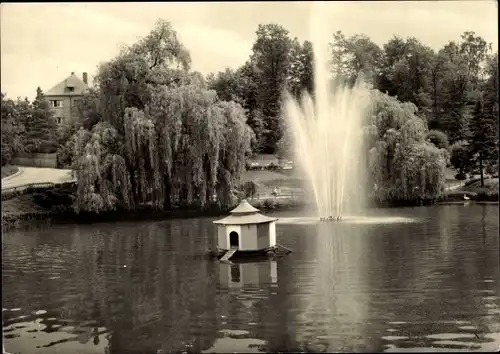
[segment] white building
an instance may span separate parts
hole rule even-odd
[[[258,251],[267,249],[276,246],[276,218],[268,217],[258,213],[259,210],[250,205],[246,200],[242,200],[238,206],[230,212],[232,214],[220,220],[213,221],[217,226],[217,245],[220,250],[228,250],[233,249],[239,251]]]

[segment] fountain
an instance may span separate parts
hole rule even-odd
[[[365,164],[362,142],[362,122],[370,105],[370,94],[369,87],[361,81],[351,88],[340,85],[334,86],[331,82],[329,72],[328,38],[330,34],[321,23],[322,16],[316,16],[314,12],[311,30],[314,55],[314,79],[315,83],[314,100],[306,93],[300,103],[288,96],[285,102],[285,114],[293,134],[297,162],[305,172],[311,184],[320,221],[339,221],[347,213],[359,213],[365,205],[366,195],[364,188]],[[322,11],[321,4],[314,2],[315,11]]]

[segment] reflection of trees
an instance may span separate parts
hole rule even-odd
[[[413,224],[387,225],[373,226],[367,239],[369,250],[366,259],[366,282],[370,289],[369,303],[370,317],[388,322],[395,321],[403,321],[408,323],[399,325],[400,334],[421,336],[428,333],[456,333],[459,320],[470,321],[480,328],[487,310],[481,292],[483,278],[494,273],[498,274],[498,244],[489,248],[484,245],[483,236],[488,243],[489,237],[482,234],[485,227],[499,222],[492,219],[477,217],[486,210],[474,210],[485,206],[473,205],[465,208],[461,205],[448,205],[421,209],[423,222]],[[488,328],[485,323],[482,329]]]
[[[19,241],[8,242],[2,253],[8,260],[4,265],[4,279],[8,279],[4,293],[4,307],[22,307],[23,311],[48,310],[47,317],[57,317],[56,325],[72,325],[91,334],[80,337],[91,345],[95,338],[90,329],[109,330],[110,353],[156,352],[160,347],[165,352],[205,350],[212,347],[219,329],[239,329],[251,332],[250,336],[268,341],[265,350],[274,351],[321,350],[361,350],[363,344],[370,352],[382,348],[380,329],[381,322],[408,321],[400,327],[402,334],[456,332],[455,320],[468,320],[487,332],[493,303],[485,298],[496,283],[481,283],[486,278],[498,279],[498,211],[495,206],[472,205],[467,208],[456,206],[417,209],[424,214],[432,212],[432,217],[422,223],[385,225],[320,224],[330,229],[313,230],[311,225],[293,225],[293,231],[280,226],[281,231],[296,235],[288,246],[297,251],[279,261],[277,283],[263,280],[234,289],[220,288],[218,263],[204,260],[201,256],[211,245],[214,230],[210,220],[196,219],[137,224],[133,223],[82,225],[74,228],[58,227],[36,234],[18,233]],[[245,282],[245,273],[240,271],[240,281]],[[25,243],[23,238],[37,239]],[[60,279],[47,279],[58,274]],[[21,281],[11,280],[19,275]]]
[[[128,294],[123,294],[130,299],[131,323],[125,329],[121,323],[114,331],[111,340],[111,352],[121,353],[144,352],[156,352],[159,348],[166,352],[190,350],[198,352],[211,346],[215,339],[216,328],[214,307],[215,288],[213,263],[192,256],[205,241],[200,236],[206,239],[206,230],[200,220],[190,220],[185,226],[186,219],[180,222],[148,225],[148,235],[137,235],[133,244],[129,243],[126,248],[131,266],[127,268],[127,281],[133,286],[128,286]]]
[[[71,230],[73,234],[68,234],[68,228],[56,227],[51,232],[56,236],[48,236],[39,241],[32,253],[22,250],[18,251],[22,256],[31,258],[29,272],[24,273],[21,282],[9,281],[9,297],[16,293],[15,306],[38,311],[42,305],[49,311],[48,316],[57,318],[56,322],[62,326],[69,325],[87,328],[105,327],[110,332],[108,348],[111,353],[154,352],[161,348],[165,352],[190,350],[198,352],[213,345],[216,333],[214,264],[199,255],[206,252],[213,231],[210,221],[198,219],[147,224],[128,223],[112,224],[82,225]],[[57,267],[61,278],[51,281],[46,278],[52,267]],[[24,269],[19,263],[12,268]],[[88,340],[92,342],[96,339],[89,335]],[[190,338],[196,338],[195,342],[189,342]]]

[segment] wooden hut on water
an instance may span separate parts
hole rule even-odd
[[[278,219],[259,214],[259,210],[250,205],[246,200],[242,200],[238,206],[230,212],[230,215],[222,219],[214,221],[217,226],[217,248],[216,255],[226,262],[232,255],[242,256],[261,255],[274,256],[277,252],[278,248],[289,250],[281,246],[276,243],[276,222]]]

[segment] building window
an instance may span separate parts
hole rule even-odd
[[[55,118],[57,119],[57,123],[60,124],[62,120],[62,118],[60,117]]]
[[[51,100],[50,103],[51,103],[51,107],[55,108],[59,108],[63,107],[63,101],[61,100]]]

